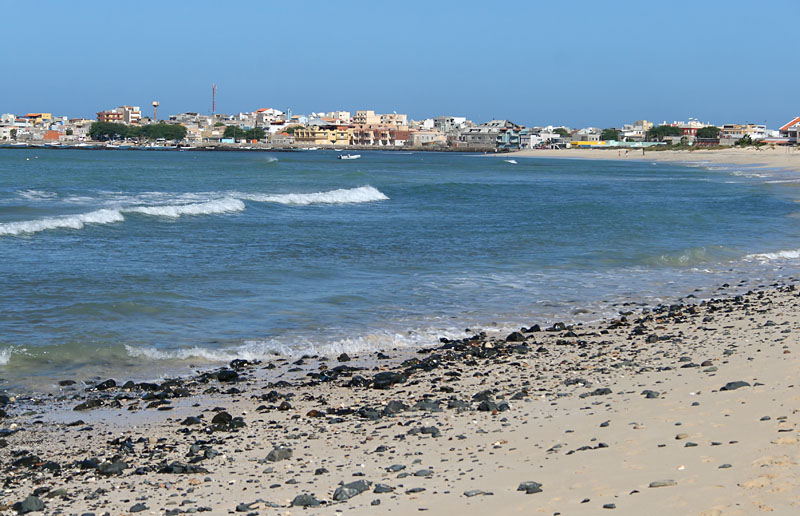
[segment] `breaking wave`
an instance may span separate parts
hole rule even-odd
[[[145,197],[165,204],[133,205],[127,203],[148,200],[144,197],[116,196],[113,202],[106,203],[112,207],[81,214],[58,216],[26,221],[0,223],[0,236],[14,236],[55,229],[83,229],[86,224],[107,224],[125,221],[124,213],[136,213],[144,215],[169,218],[178,218],[182,216],[192,216],[234,213],[244,211],[246,206],[243,200],[299,206],[315,204],[353,204],[389,200],[387,196],[372,186],[365,186],[349,189],[338,189],[324,192],[308,193],[266,194],[233,192],[225,193],[219,192],[208,194],[172,194],[171,198],[166,194],[159,192],[149,192]],[[38,199],[50,199],[49,192],[37,192],[33,196]],[[225,195],[224,197],[198,202],[185,202],[209,197]]]
[[[330,191],[322,192],[299,194],[301,193],[278,194],[241,194],[237,196],[243,199],[259,202],[268,202],[289,205],[336,204],[345,204],[362,203],[388,200],[389,198],[377,189],[371,186],[365,186],[349,189],[338,189]]]
[[[7,348],[0,350],[0,366],[3,366],[8,364],[10,359],[11,352],[11,348]]]
[[[177,205],[149,206],[142,206],[125,209],[126,212],[133,212],[147,215],[176,218],[186,215],[197,215],[220,214],[244,211],[245,205],[241,200],[233,198],[226,198],[224,199],[216,200],[200,203]]]
[[[0,224],[0,235],[8,235],[12,236],[24,234],[30,234],[53,229],[82,229],[87,224],[107,224],[124,221],[124,217],[119,210],[111,209],[102,209],[92,212],[81,214],[39,219],[39,220],[13,222]]]
[[[161,360],[204,360],[210,362],[225,362],[236,359],[257,360],[267,360],[278,356],[297,357],[307,354],[329,356],[334,356],[344,352],[352,354],[399,348],[416,348],[421,346],[435,344],[442,335],[452,339],[460,335],[456,329],[449,330],[434,330],[406,333],[375,333],[359,336],[347,337],[321,342],[315,342],[307,338],[291,339],[291,345],[280,339],[268,339],[248,340],[237,346],[218,348],[194,347],[175,350],[164,350],[153,347],[139,347],[124,345],[127,353],[130,357],[156,361]]]
[[[772,253],[765,253],[751,254],[744,257],[745,261],[756,261],[765,262],[777,260],[787,260],[800,258],[800,248],[795,250],[783,250]]]

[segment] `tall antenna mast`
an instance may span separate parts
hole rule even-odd
[[[215,114],[216,108],[216,98],[217,86],[216,84],[212,84],[212,115]]]

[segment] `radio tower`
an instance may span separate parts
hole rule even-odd
[[[216,84],[212,84],[212,115],[214,115],[216,110],[216,98],[217,86]]]

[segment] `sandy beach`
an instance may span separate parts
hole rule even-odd
[[[702,301],[687,296],[681,304],[655,307],[620,306],[620,317],[590,325],[527,326],[510,335],[474,334],[413,353],[392,351],[356,357],[316,357],[260,363],[235,362],[222,369],[155,384],[124,384],[119,379],[88,385],[65,377],[60,395],[38,399],[3,399],[0,513],[61,514],[229,514],[407,514],[413,512],[477,514],[649,514],[735,515],[760,513],[793,514],[800,510],[799,422],[800,394],[797,381],[798,290],[793,285],[740,285],[720,288],[718,298]]]
[[[605,160],[643,160],[661,162],[706,162],[718,164],[729,164],[762,167],[778,168],[795,171],[800,171],[800,151],[793,147],[777,147],[771,148],[767,146],[759,149],[754,147],[706,150],[699,149],[691,151],[685,150],[669,151],[671,150],[647,151],[642,155],[642,149],[630,149],[626,156],[625,150],[613,149],[574,149],[552,150],[528,150],[518,151],[504,156],[560,158]]]

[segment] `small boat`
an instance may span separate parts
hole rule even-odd
[[[351,154],[347,153],[349,154],[343,154],[338,156],[338,159],[345,160],[353,160],[358,159],[362,156],[359,154]]]
[[[517,161],[512,159],[506,159],[505,162],[512,164],[517,164]]]

